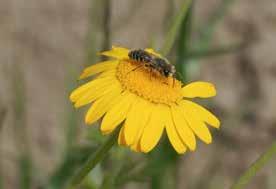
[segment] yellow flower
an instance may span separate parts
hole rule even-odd
[[[89,67],[84,70],[80,77],[82,79],[92,76],[94,76],[93,80],[81,86],[73,91],[70,97],[76,108],[93,103],[86,114],[85,121],[87,124],[91,124],[102,118],[101,127],[102,134],[109,134],[123,122],[119,135],[118,140],[119,145],[129,146],[132,150],[146,153],[152,150],[158,142],[165,129],[171,144],[178,153],[185,153],[188,149],[192,151],[196,149],[196,136],[209,145],[212,141],[212,137],[205,123],[218,129],[221,123],[214,115],[204,108],[195,103],[186,99],[198,97],[203,98],[212,97],[216,95],[215,87],[210,83],[200,81],[191,83],[185,86],[179,81],[171,77],[166,77],[156,74],[144,67],[135,70],[141,63],[131,60],[128,56],[129,50],[121,47],[113,47],[112,50],[99,53],[102,55],[113,58],[111,60],[105,61]],[[162,56],[150,49],[144,50],[160,57]]]

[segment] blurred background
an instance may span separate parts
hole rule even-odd
[[[79,111],[74,110],[68,98],[70,91],[78,85],[77,78],[83,68],[100,60],[96,55],[97,51],[109,49],[114,45],[132,48],[152,47],[158,50],[162,47],[167,32],[170,28],[183,0],[142,0],[138,1],[100,0],[84,0],[80,1],[70,0],[0,0],[0,185],[2,189],[33,188],[62,188],[78,167],[102,142],[106,137],[101,136],[97,127],[85,127],[83,116],[86,108]],[[180,156],[176,155],[171,149],[166,147],[167,141],[162,141],[154,151],[148,155],[133,153],[127,149],[115,147],[101,165],[94,170],[80,187],[85,189],[102,188],[123,188],[130,189],[141,188],[216,189],[229,188],[251,163],[255,161],[270,145],[276,137],[276,52],[276,0],[196,0],[182,24],[180,32],[173,49],[168,56],[172,63],[178,63],[178,67],[187,81],[204,80],[214,83],[219,94],[211,100],[201,102],[211,109],[220,119],[222,123],[221,129],[212,131],[214,139],[210,146],[199,142],[197,151]],[[276,189],[276,157],[257,174],[247,189]]]

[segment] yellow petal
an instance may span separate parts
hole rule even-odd
[[[115,90],[105,95],[98,100],[95,101],[93,105],[91,105],[91,106],[86,114],[85,121],[87,124],[91,124],[101,118],[117,101],[117,97],[118,97],[121,91],[122,90]]]
[[[128,92],[124,92],[118,99],[118,102],[107,112],[102,121],[101,127],[101,131],[105,134],[107,134],[113,131],[120,123],[124,121],[131,106],[136,99],[136,97],[132,94]]]
[[[152,150],[156,145],[160,139],[160,138],[162,135],[165,125],[165,118],[164,120],[165,113],[163,105],[157,105],[157,104],[153,106],[153,108],[152,113],[147,124],[144,129],[141,140],[141,150],[146,153]]]
[[[188,123],[189,126],[199,138],[203,141],[208,144],[212,142],[212,137],[209,130],[205,124],[204,122],[199,119],[198,118],[196,114],[192,110],[188,109],[188,106],[186,106],[185,102],[180,102],[180,105],[182,114]]]
[[[101,52],[100,54],[105,56],[112,57],[118,59],[126,59],[130,58],[128,56],[129,50],[125,48],[113,46],[112,49],[113,50]]]
[[[189,98],[193,98],[197,97],[204,98],[212,97],[216,95],[216,90],[213,84],[212,83],[197,81],[199,82],[193,82],[185,86],[181,89],[181,94],[182,92],[183,97]]]
[[[133,144],[130,146],[130,149],[136,152],[142,152],[141,145],[141,139],[144,129],[145,128],[140,128],[136,137]]]
[[[124,135],[124,128],[123,126],[120,130],[118,138],[118,144],[121,145],[126,146],[126,143]]]
[[[142,152],[141,145],[141,138],[144,131],[144,129],[147,124],[152,112],[153,105],[152,103],[145,100],[142,101],[146,104],[144,104],[144,113],[142,114],[143,118],[143,120],[147,120],[145,124],[143,126],[139,127],[139,128],[135,137],[135,139],[133,143],[130,147],[131,149],[132,150],[136,152]]]
[[[158,57],[162,57],[162,55],[154,51],[154,49],[150,48],[146,48],[145,51]]]
[[[106,78],[110,77],[115,78],[116,76],[116,69],[111,69],[113,70],[106,71],[100,74],[96,77],[97,79],[102,78]]]
[[[183,100],[183,103],[185,103],[186,108],[189,110],[194,112],[198,118],[199,119],[203,121],[216,128],[219,128],[220,126],[220,122],[216,116],[214,115],[209,111],[203,107],[193,102],[187,100]]]
[[[142,152],[141,145],[141,138],[144,131],[145,126],[146,126],[148,121],[150,117],[152,112],[153,104],[145,100],[144,101],[144,113],[141,115],[146,117],[143,117],[143,120],[147,120],[145,124],[146,125],[144,125],[140,127],[139,128],[135,138],[134,142],[130,147],[133,151],[140,152]]]
[[[187,150],[187,149],[186,145],[182,142],[178,133],[177,132],[174,124],[172,118],[169,108],[168,109],[166,115],[166,121],[165,125],[166,127],[166,131],[170,142],[176,151],[180,154],[184,154]]]
[[[86,68],[81,75],[79,79],[83,79],[99,73],[110,70],[114,70],[116,67],[118,63],[118,61],[116,60],[111,60],[107,61],[101,62]]]
[[[101,97],[110,92],[117,91],[119,91],[121,88],[119,82],[116,80],[115,80],[108,82],[104,83],[101,85],[97,86],[94,88],[89,90],[78,99],[75,104],[75,107],[78,108],[82,106],[86,105]]]
[[[191,129],[189,128],[188,124],[181,113],[181,111],[179,107],[177,106],[173,106],[171,109],[171,111],[173,119],[174,124],[179,135],[184,143],[188,146],[190,150],[194,151],[196,148],[196,141],[195,136]]]
[[[141,136],[141,131],[145,126],[150,116],[151,108],[145,100],[143,99],[138,98],[138,99],[135,105],[133,105],[128,114],[125,123],[125,136],[127,144],[130,145],[134,143],[135,141],[135,139],[139,138],[139,132]]]
[[[141,146],[140,142],[141,144],[141,136],[138,140],[133,143],[130,147],[131,150],[137,152],[142,152]]]
[[[94,89],[95,91],[95,89],[105,85],[108,84],[113,81],[112,78],[99,78],[101,79],[96,79],[89,82],[79,87],[72,92],[70,96],[70,100],[73,102],[75,102],[81,97],[86,94],[86,92],[90,90],[90,89]]]

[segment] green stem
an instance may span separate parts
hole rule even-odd
[[[210,43],[214,36],[217,26],[220,22],[225,16],[228,12],[230,7],[235,1],[236,0],[221,0],[219,5],[217,7],[214,12],[211,16],[199,30],[199,38],[198,42],[194,44],[195,47],[200,48],[208,48],[210,45]]]
[[[0,143],[2,145],[3,143],[4,145],[3,137],[2,130],[6,116],[7,112],[6,108],[2,107],[2,105],[0,102],[0,140],[1,138]],[[3,184],[4,186],[4,182],[3,175],[4,177],[3,163],[2,159],[0,159],[0,189],[3,189],[4,188]],[[0,149],[0,155],[2,158],[3,156],[1,156],[2,154],[2,152]],[[1,147],[2,147],[1,145],[0,148]]]
[[[257,160],[252,164],[238,180],[231,188],[232,189],[241,189],[245,187],[249,182],[256,174],[276,153],[276,142],[274,142],[268,150]]]
[[[225,46],[217,47],[213,49],[206,49],[196,50],[188,51],[185,56],[186,59],[195,59],[206,58],[225,55],[232,53],[238,52],[246,48],[249,44],[241,43],[237,43],[239,44],[232,44]]]
[[[111,34],[110,30],[111,22],[111,9],[112,9],[111,5],[111,1],[109,0],[104,0],[103,3],[104,3],[103,6],[104,15],[103,16],[103,32],[104,38],[102,50],[106,50],[106,49],[110,48],[110,42]]]
[[[87,161],[79,171],[73,177],[69,183],[68,188],[68,189],[72,189],[79,185],[88,173],[104,158],[107,153],[116,142],[120,129],[120,127],[118,127],[110,136],[98,150],[89,157]]]
[[[165,57],[170,51],[173,46],[179,32],[179,30],[183,21],[187,14],[187,12],[193,0],[185,0],[179,12],[179,13],[174,20],[174,21],[171,28],[168,32],[165,38],[165,41],[162,49],[161,52]]]
[[[184,83],[187,82],[187,64],[188,60],[186,57],[186,55],[189,49],[190,45],[190,41],[192,29],[192,24],[193,8],[193,4],[194,4],[193,2],[187,11],[187,15],[181,24],[180,29],[179,28],[181,36],[179,36],[178,40],[177,49],[177,53],[176,68],[177,72],[181,74],[181,78],[180,76],[178,76],[180,80]]]

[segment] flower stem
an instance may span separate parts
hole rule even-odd
[[[268,150],[248,168],[245,172],[231,188],[232,189],[241,189],[245,187],[248,183],[256,174],[276,153],[276,142],[274,142]]]
[[[73,189],[74,188],[81,183],[81,182],[90,171],[104,158],[107,153],[116,142],[119,134],[120,128],[119,126],[102,145],[102,146],[98,148],[98,150],[89,157],[87,161],[79,171],[73,177],[69,183],[67,188],[69,189]]]
[[[168,32],[165,38],[165,41],[162,49],[161,52],[165,57],[170,51],[173,46],[176,39],[179,33],[179,30],[181,26],[181,24],[185,18],[187,14],[187,12],[193,0],[185,0],[183,4],[180,9],[179,13],[174,20],[174,21],[171,28]]]

